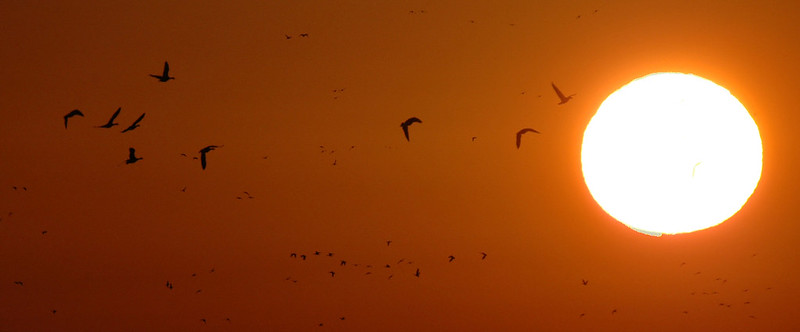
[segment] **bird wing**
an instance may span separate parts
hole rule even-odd
[[[419,118],[415,117],[410,117],[412,118],[407,119],[405,123],[407,124],[405,125],[410,125],[415,122],[422,123],[422,122]]]
[[[136,121],[135,119],[135,122],[131,125],[132,127],[135,126],[144,118],[145,114],[144,112]]]
[[[109,124],[113,123],[113,122],[117,116],[118,116],[121,111],[121,107],[119,107],[111,117],[109,121]]]
[[[203,170],[206,168],[206,154],[205,152],[201,152],[201,166]]]
[[[551,84],[556,93],[561,100],[564,100],[566,98],[564,94],[556,87],[554,83],[551,82]]]
[[[149,76],[159,79],[161,79],[161,76],[153,74],[149,74]]]
[[[76,109],[68,113],[65,117],[71,117],[76,115],[80,116],[84,116],[84,115],[80,110]]]
[[[401,126],[403,130],[405,137],[408,140],[406,141],[410,141],[409,136],[408,129],[408,125],[405,123],[404,122]]]
[[[168,63],[169,62],[165,61],[163,73],[163,77],[168,77],[169,67]]]
[[[136,159],[135,154],[135,149],[131,147],[130,149],[129,147],[129,159],[133,160]]]

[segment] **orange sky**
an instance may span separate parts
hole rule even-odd
[[[139,1],[125,5],[96,1],[28,2],[0,1],[0,113],[0,331],[181,331],[204,330],[338,331],[723,330],[795,330],[800,328],[796,275],[800,268],[798,209],[796,86],[800,5],[792,1],[495,1],[466,4],[462,1],[404,1],[378,4],[362,1],[182,1]],[[764,149],[763,177],[750,200],[738,214],[717,227],[690,234],[656,238],[634,232],[605,214],[591,197],[582,179],[579,151],[584,128],[604,98],[631,79],[662,70],[694,73],[728,88],[750,111],[760,128]],[[225,145],[209,153],[206,171],[192,158],[206,145]],[[410,142],[405,141],[399,123],[413,115],[424,122],[412,125]],[[561,107],[550,86],[551,81],[576,98]],[[514,133],[525,126],[542,132],[524,137],[521,150],[514,147]],[[147,75],[160,73],[166,59],[175,79],[163,84]],[[98,129],[119,106],[122,110],[113,129]],[[84,112],[64,129],[62,116],[75,108]],[[144,160],[126,166],[129,146]],[[119,133],[144,112],[140,129]],[[309,255],[306,261],[288,256],[292,253]]]

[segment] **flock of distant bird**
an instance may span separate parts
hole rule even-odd
[[[403,131],[405,137],[407,141],[410,141],[408,128],[414,123],[423,123],[420,119],[416,117],[411,117],[400,124]],[[551,82],[551,85],[559,99],[558,105],[562,105],[566,103],[572,99],[575,94],[572,94],[566,97],[555,84]],[[521,144],[522,135],[529,132],[540,133],[540,132],[534,129],[530,128],[523,128],[516,133],[516,148],[519,149]],[[473,142],[478,137],[471,137]]]
[[[423,123],[418,117],[411,117],[400,124],[407,141],[410,141],[409,132],[409,126],[415,123]],[[201,168],[205,171],[207,164],[206,153],[223,146],[210,145],[199,150],[200,156]],[[165,61],[162,75],[150,74],[150,76],[157,79],[161,82],[167,82],[176,78],[169,75],[169,63]],[[551,83],[553,89],[560,100],[558,106],[567,103],[575,94],[565,96],[555,84]],[[516,133],[516,148],[519,149],[521,144],[522,135],[529,132],[536,133],[541,133],[533,128],[523,128]],[[120,106],[112,115],[107,123],[96,127],[99,128],[110,128],[120,123],[114,122],[121,111]],[[81,110],[75,109],[63,116],[65,129],[67,129],[69,119],[76,116],[85,117]],[[140,127],[140,123],[146,115],[143,112],[133,123],[121,132],[125,133]],[[129,147],[129,156],[125,163],[132,164],[144,158],[137,157],[135,148]],[[300,36],[307,37],[305,33]],[[472,137],[473,142],[477,137]],[[287,35],[287,39],[292,37]]]
[[[150,74],[150,76],[157,79],[161,82],[167,82],[176,78],[169,75],[169,65],[167,61],[165,61],[162,75]],[[206,154],[211,151],[222,146],[210,145],[203,148],[199,151],[200,155],[201,168],[205,170],[207,165]],[[102,125],[96,126],[98,128],[111,128],[119,123],[114,122],[122,110],[120,106],[112,115],[108,122]],[[67,129],[69,119],[76,116],[84,117],[84,114],[80,110],[75,109],[63,116],[65,129]],[[146,113],[142,113],[132,124],[120,132],[125,133],[140,127],[140,123],[144,118]],[[138,156],[137,158],[135,148],[131,147],[129,149],[129,156],[125,163],[128,164],[132,164],[144,158]]]

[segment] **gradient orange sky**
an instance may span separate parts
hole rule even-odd
[[[125,4],[91,1],[30,2],[0,1],[0,113],[0,331],[312,331],[477,331],[584,330],[787,331],[800,329],[798,215],[797,77],[800,3],[789,1],[410,1],[388,2],[342,1],[141,1]],[[738,214],[719,226],[694,233],[656,238],[634,232],[605,214],[588,193],[581,174],[580,147],[585,126],[606,96],[634,78],[663,70],[693,73],[728,88],[754,116],[764,143],[763,177],[751,198]],[[413,115],[420,118],[407,143],[398,124]],[[225,145],[209,153],[205,172],[194,158],[206,145]],[[147,75],[160,73],[166,60],[175,79],[163,84]],[[550,82],[576,98],[558,107]],[[517,151],[513,134],[525,126],[542,132],[525,136]],[[119,106],[122,110],[113,129],[98,129]],[[147,114],[136,131],[119,133],[142,113]],[[62,116],[78,108],[86,117],[73,117],[65,131]],[[129,146],[144,160],[126,166]]]

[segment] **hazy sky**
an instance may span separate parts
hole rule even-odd
[[[105,1],[11,1],[0,1],[0,229],[0,331],[182,331],[201,330],[340,331],[721,330],[797,330],[800,326],[798,194],[797,91],[800,4],[793,1],[315,1],[138,1],[124,4]],[[632,231],[605,214],[588,193],[581,174],[580,147],[585,127],[605,97],[634,78],[665,70],[693,73],[728,88],[753,115],[763,139],[763,174],[754,194],[739,213],[717,227],[689,234],[656,238]],[[163,83],[147,75],[160,73],[168,60],[175,80]],[[575,99],[561,106],[549,83],[554,82]],[[408,142],[398,124],[413,115],[424,121],[412,125]],[[201,170],[198,150],[209,145],[223,146],[208,153],[208,169]],[[542,132],[526,135],[517,151],[514,133],[527,126]],[[75,108],[84,112],[64,129],[63,116]],[[116,127],[98,129],[121,106]],[[136,130],[119,133],[143,113],[147,114]],[[129,146],[141,160],[126,166]]]

